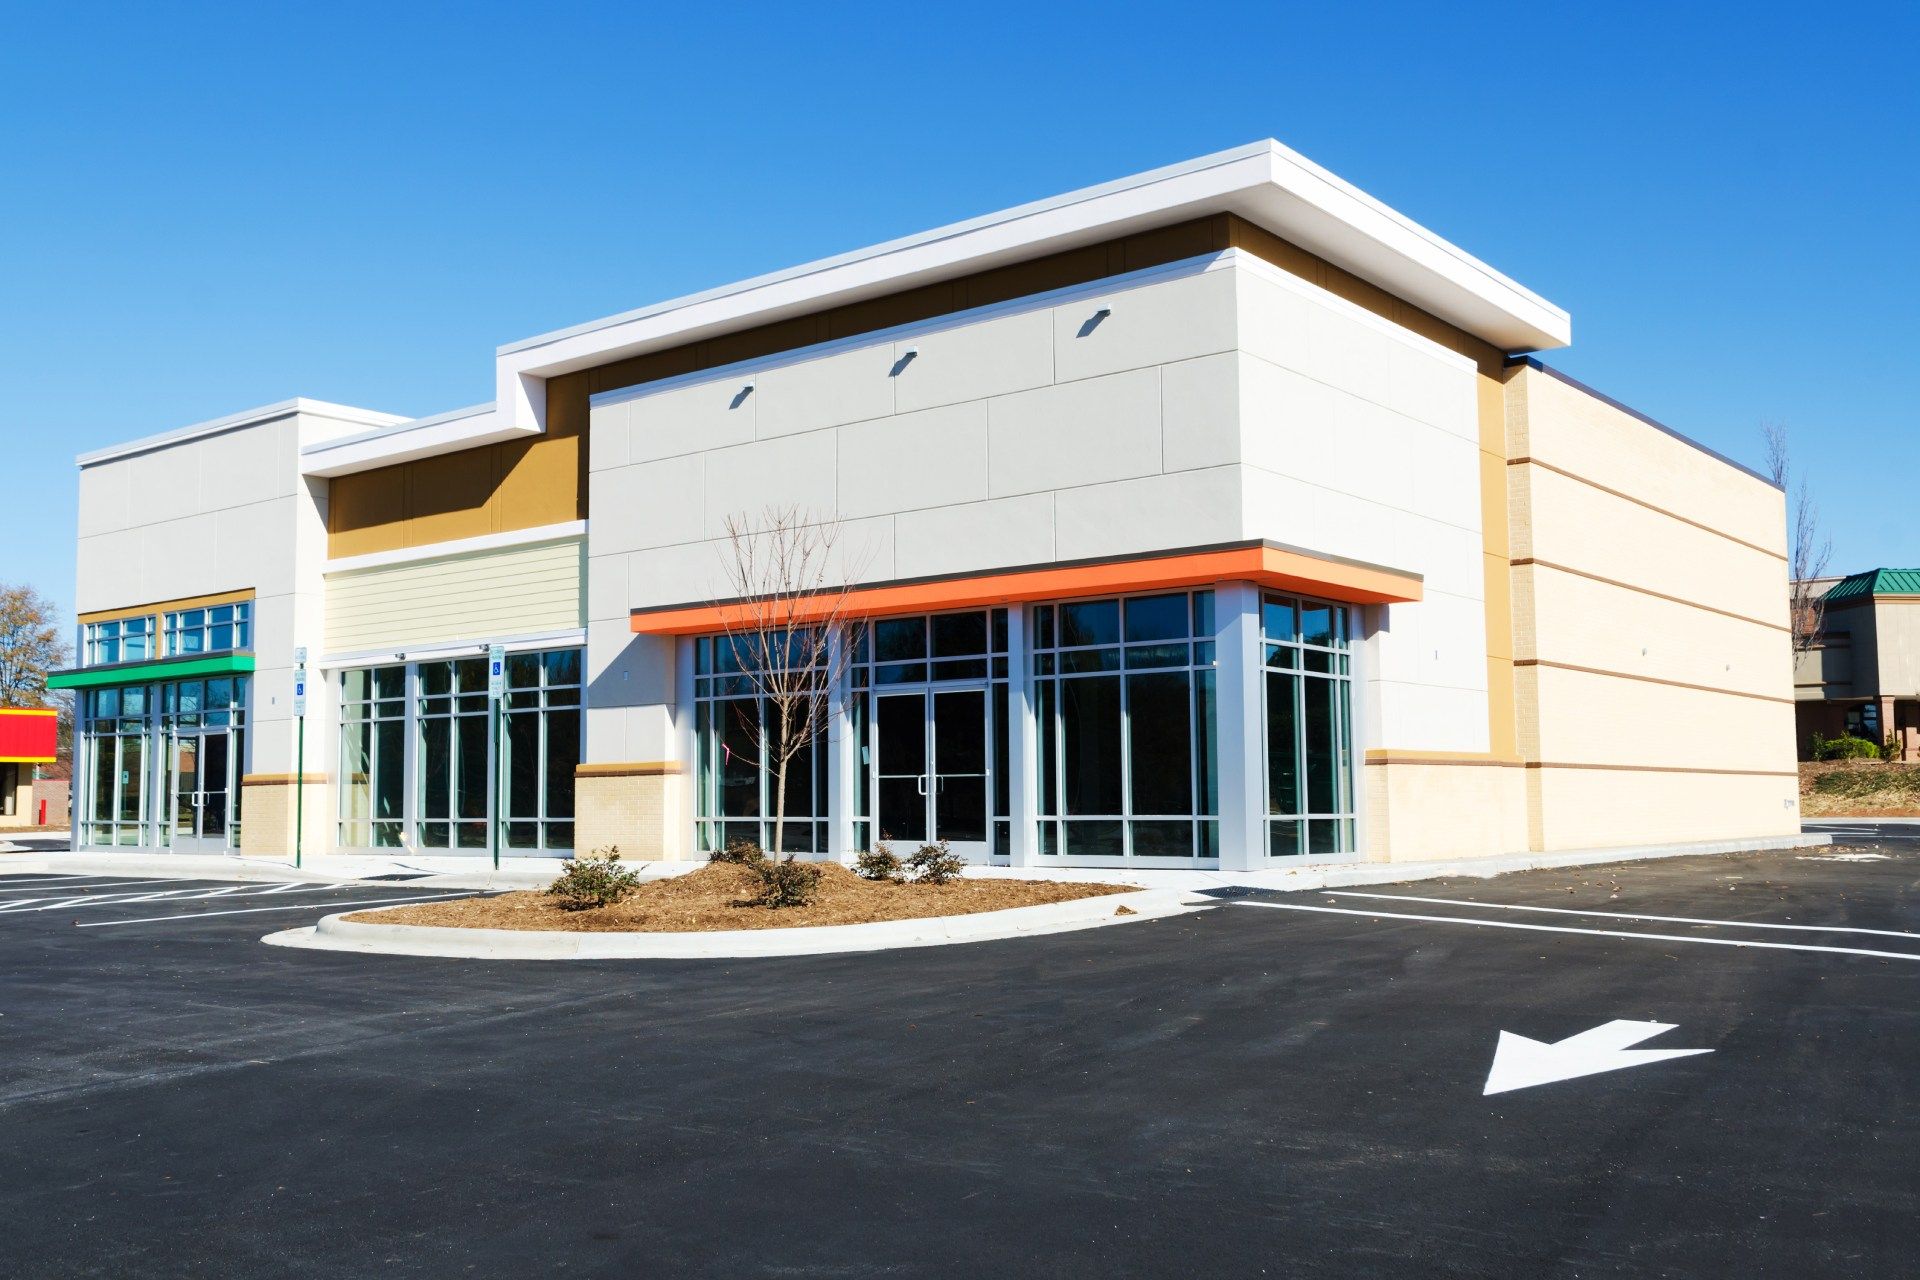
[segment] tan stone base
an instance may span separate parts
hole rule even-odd
[[[293,775],[252,775],[242,778],[240,852],[250,856],[290,857],[295,854],[294,826],[297,809],[303,808],[304,832],[299,851],[303,857],[324,854],[329,847],[331,790],[326,775],[305,775],[303,806],[296,806],[296,787]]]
[[[1525,772],[1517,761],[1497,761],[1482,757],[1394,753],[1389,760],[1369,759],[1364,769],[1367,797],[1366,858],[1371,861],[1415,861],[1490,856],[1527,850],[1528,842]]]
[[[575,813],[575,849],[582,853],[617,848],[625,860],[679,859],[689,856],[688,822],[682,800],[684,782],[682,766],[674,762],[587,763],[576,768]]]

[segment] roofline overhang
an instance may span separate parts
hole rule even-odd
[[[1235,213],[1507,352],[1560,348],[1571,341],[1570,317],[1565,311],[1292,150],[1269,139],[755,278],[507,344],[496,352],[496,401],[503,426],[538,427],[544,420],[544,383],[547,378],[727,333],[1216,213]]]

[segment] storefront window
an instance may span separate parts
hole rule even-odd
[[[1039,763],[1040,850],[1044,855],[1137,860],[1218,857],[1218,799],[1212,592],[1200,591],[1036,606],[1032,612]]]
[[[405,824],[405,737],[407,666],[396,665],[345,671],[341,675],[340,696],[339,845],[344,848],[400,848]]]
[[[490,822],[500,822],[500,849],[513,854],[563,854],[573,851],[574,777],[581,751],[582,655],[579,648],[508,654],[497,734],[489,701],[487,661],[479,656],[352,670],[341,673],[341,773],[338,845],[343,848],[416,848],[422,851],[482,854],[490,850]],[[493,801],[498,777],[501,804]]]
[[[166,653],[171,656],[243,650],[251,646],[250,623],[251,603],[245,601],[177,611],[165,614]]]
[[[154,619],[150,615],[87,624],[84,630],[84,664],[91,665],[143,661],[157,656],[154,649]]]
[[[574,847],[574,809],[575,769],[580,761],[582,737],[582,663],[580,650],[510,655],[507,662],[507,700],[502,769],[506,780],[505,846],[515,853],[571,851]]]
[[[1347,853],[1355,849],[1351,745],[1351,680],[1347,608],[1339,605],[1269,593],[1262,598],[1262,622],[1270,853],[1275,857]]]
[[[732,636],[720,635],[695,639],[695,716],[697,747],[697,833],[701,850],[712,851],[736,840],[748,840],[769,849],[775,846],[776,770],[764,765],[762,745],[778,741],[777,707],[761,696],[752,678],[744,671],[741,650],[749,647],[768,652],[805,649],[805,645],[739,645]],[[786,801],[780,843],[785,852],[814,852],[828,849],[826,735],[822,734],[793,754],[786,767]]]

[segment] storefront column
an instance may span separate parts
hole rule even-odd
[[[835,859],[846,859],[859,852],[854,835],[855,796],[860,744],[856,739],[850,701],[852,678],[843,654],[846,643],[845,631],[837,628],[829,638],[830,649],[829,670],[840,672],[830,695],[824,747],[827,755],[828,783],[828,852]]]
[[[1218,732],[1219,738],[1221,870],[1251,870],[1263,868],[1268,862],[1265,804],[1264,704],[1262,682],[1260,591],[1250,583],[1222,583],[1215,591]]]
[[[1012,772],[1009,781],[1009,842],[1010,864],[1015,867],[1031,867],[1040,864],[1037,836],[1038,790],[1037,777],[1039,737],[1033,711],[1033,684],[1027,610],[1016,602],[1007,609],[1008,716],[1009,723],[1007,768]]]

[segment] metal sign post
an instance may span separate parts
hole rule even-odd
[[[295,868],[302,866],[304,822],[304,723],[307,699],[307,647],[301,646],[294,649],[293,702],[293,713],[296,723],[296,801]]]
[[[491,792],[493,802],[489,825],[489,840],[495,872],[500,869],[500,829],[504,806],[502,792],[501,745],[499,732],[500,706],[505,687],[505,646],[496,644],[488,647],[488,698],[491,747],[490,756],[493,773]]]

